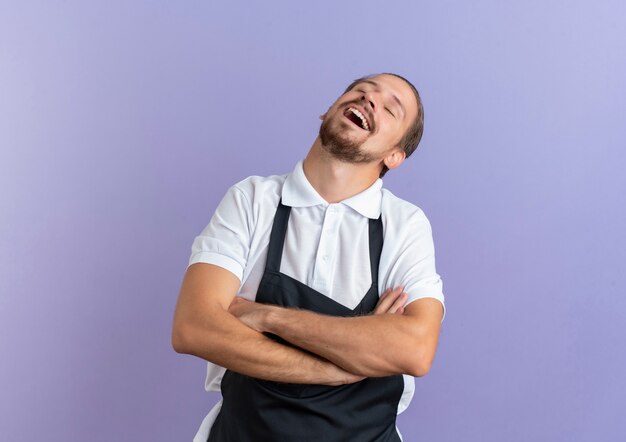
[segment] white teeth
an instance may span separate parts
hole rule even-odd
[[[351,111],[362,120],[363,128],[367,130],[369,130],[369,126],[367,121],[363,114],[358,110],[354,108],[349,108],[350,112]]]

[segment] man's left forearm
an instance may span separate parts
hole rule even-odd
[[[338,317],[322,315],[308,311],[269,306],[260,325],[264,330],[282,337],[295,345],[329,360],[346,370],[366,377],[378,377],[404,373],[422,377],[429,370],[434,352],[432,342],[432,331],[421,325],[418,319],[409,315],[392,315],[388,314],[351,317]]]

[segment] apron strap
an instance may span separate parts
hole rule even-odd
[[[291,209],[291,207],[283,205],[281,199],[278,204],[277,210],[275,215],[271,232],[265,269],[266,271],[279,272],[280,270],[283,248],[285,238]]]
[[[378,287],[379,263],[383,245],[383,233],[382,214],[377,220],[369,219],[369,247],[372,287]]]

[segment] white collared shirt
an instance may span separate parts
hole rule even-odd
[[[368,219],[377,219],[382,214],[384,241],[379,266],[378,289],[380,295],[388,288],[403,286],[408,295],[407,304],[417,299],[428,297],[438,299],[445,308],[441,277],[436,273],[434,248],[430,223],[421,209],[383,189],[381,178],[360,193],[338,203],[326,203],[305,177],[301,160],[291,174],[265,177],[252,176],[232,186],[221,201],[209,223],[193,241],[189,265],[199,262],[214,264],[229,270],[239,278],[242,283],[237,295],[253,301],[263,274],[271,230],[278,202],[281,198],[284,205],[292,207],[283,251],[280,271],[351,309],[359,303],[372,284],[369,258]],[[208,363],[205,387],[207,391],[219,391],[224,368]],[[406,409],[414,393],[414,379],[404,374],[405,389],[398,408],[398,414]],[[219,402],[204,420],[195,440],[205,440],[221,404]]]

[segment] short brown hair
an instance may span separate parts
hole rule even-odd
[[[422,137],[424,122],[424,110],[422,102],[416,87],[407,79],[397,74],[391,73],[383,73],[379,74],[374,74],[365,76],[355,80],[345,89],[344,94],[354,88],[359,83],[363,81],[379,75],[389,75],[394,76],[404,81],[411,87],[416,99],[418,107],[418,113],[413,123],[408,129],[400,141],[398,146],[404,151],[407,158],[415,151]],[[384,164],[379,177],[383,177],[389,169]]]

